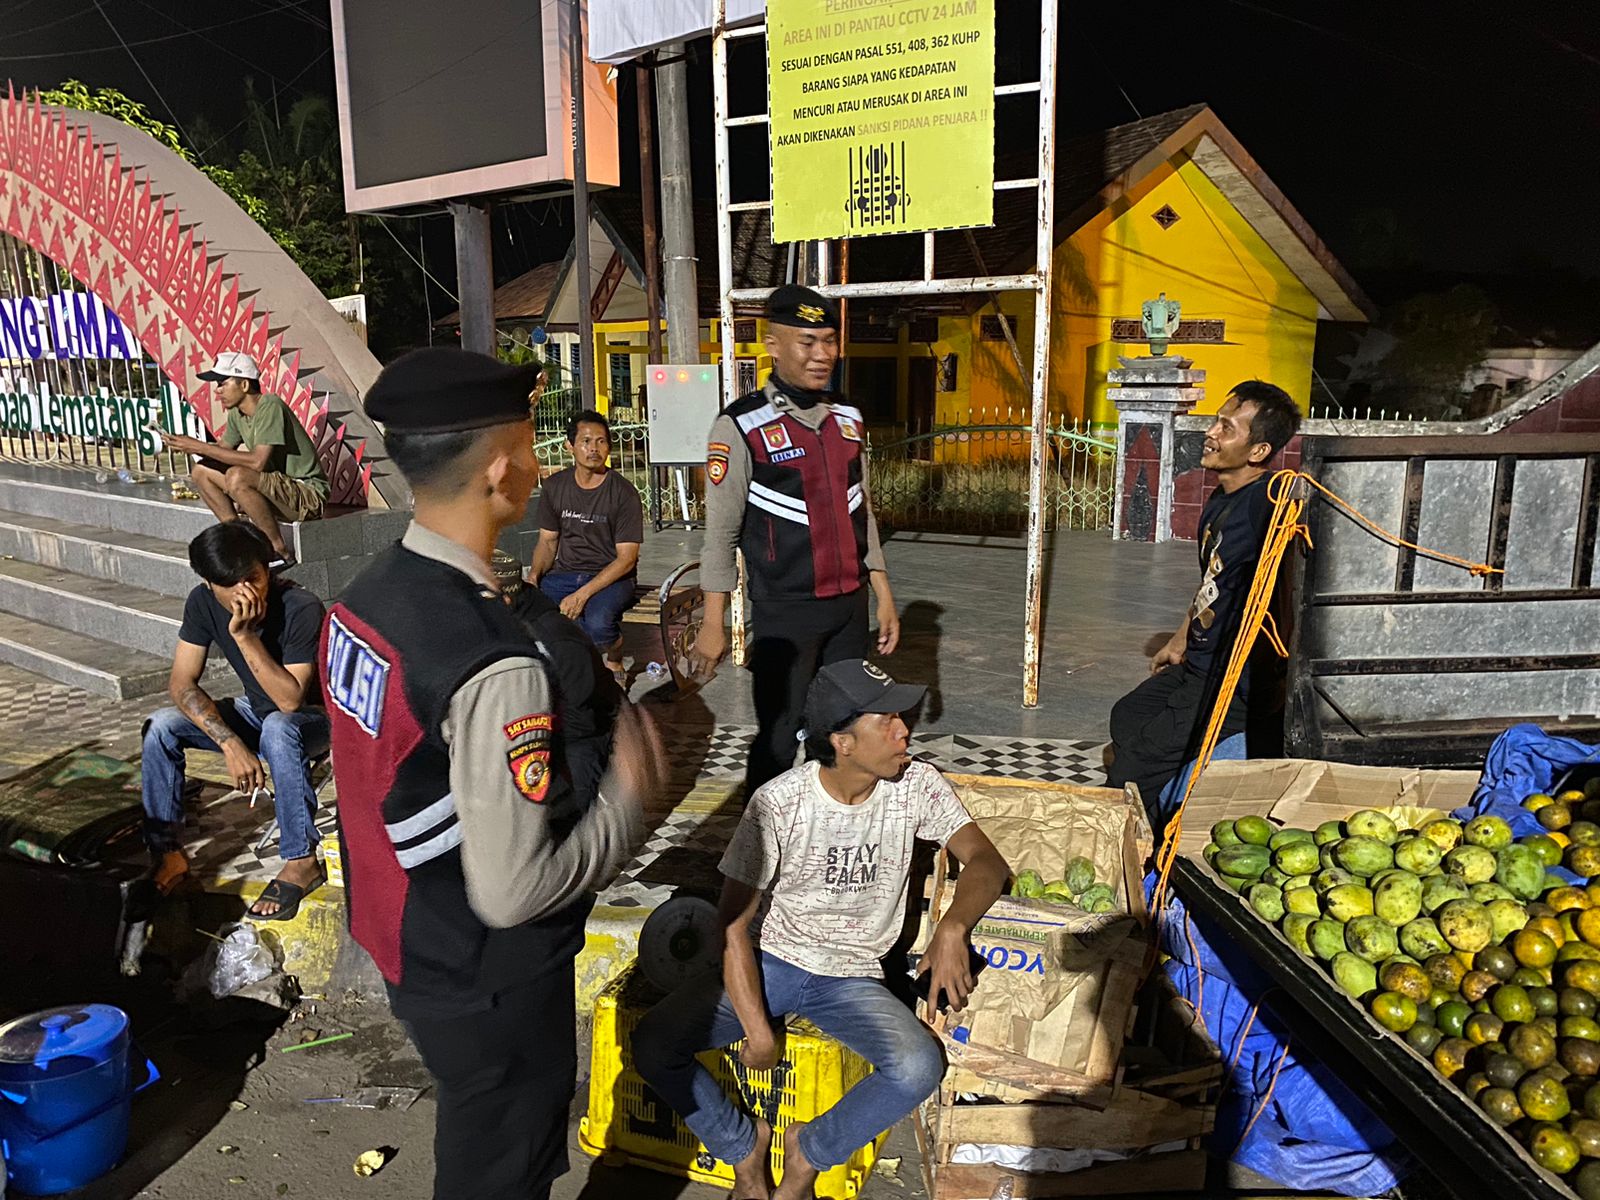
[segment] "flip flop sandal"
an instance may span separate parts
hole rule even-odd
[[[277,878],[267,884],[260,895],[246,912],[246,918],[255,921],[282,921],[292,919],[297,913],[299,905],[303,898],[321,882],[320,880],[307,889]],[[261,914],[254,911],[255,905],[264,901],[276,903],[280,906],[274,913]]]

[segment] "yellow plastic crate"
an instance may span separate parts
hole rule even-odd
[[[596,997],[588,1113],[580,1121],[579,1143],[585,1152],[610,1161],[623,1162],[725,1188],[733,1187],[732,1167],[715,1159],[689,1130],[675,1112],[644,1083],[631,1064],[631,1037],[636,1023],[661,996],[630,964]],[[872,1069],[865,1060],[802,1020],[789,1023],[784,1062],[772,1071],[744,1071],[746,1086],[742,1094],[728,1056],[737,1054],[742,1042],[724,1051],[708,1051],[699,1058],[736,1103],[742,1095],[769,1104],[776,1076],[781,1088],[771,1155],[773,1178],[782,1179],[782,1133],[792,1123],[808,1121],[828,1109]],[[878,1157],[884,1134],[842,1164],[819,1175],[815,1194],[825,1200],[855,1200]]]

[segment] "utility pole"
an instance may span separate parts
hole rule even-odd
[[[685,46],[677,42],[665,48],[655,70],[660,142],[663,250],[669,360],[682,365],[701,362],[690,149]]]
[[[586,52],[582,24],[582,0],[570,0],[570,33],[574,186],[574,230],[578,284],[579,339],[582,395],[585,408],[593,409],[596,385],[594,335],[591,302],[594,285],[591,270],[589,237],[590,211],[586,166],[586,137],[584,100]]]
[[[461,345],[464,349],[493,356],[495,348],[495,329],[493,311],[492,245],[489,206],[483,200],[450,200],[448,207],[453,219],[457,270],[457,286],[461,319]]]
[[[658,203],[654,143],[654,118],[651,92],[655,55],[651,52],[635,70],[639,132],[640,176],[646,287],[648,360],[651,364],[663,363],[663,343],[660,319],[661,293],[661,262],[658,217]]]

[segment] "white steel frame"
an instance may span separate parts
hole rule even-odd
[[[1037,707],[1039,687],[1043,557],[1044,475],[1047,445],[1048,389],[1053,249],[1055,126],[1058,0],[1041,0],[1041,52],[1039,81],[996,87],[996,96],[1037,93],[1039,100],[1039,150],[1036,177],[995,181],[995,190],[1034,189],[1037,199],[1037,232],[1035,270],[1024,274],[946,279],[935,279],[935,234],[924,233],[923,277],[914,280],[861,283],[831,283],[827,243],[820,243],[822,284],[815,289],[834,298],[853,298],[1011,292],[1033,292],[1035,299],[1033,362],[1031,377],[1031,431],[1023,693],[1023,708]],[[728,48],[732,40],[765,36],[766,24],[730,28],[726,24],[726,0],[716,0],[713,32],[717,194],[719,211],[718,267],[721,298],[720,330],[724,365],[734,363],[733,306],[766,300],[770,289],[734,288],[731,217],[734,212],[768,210],[772,200],[731,203],[729,128],[767,124],[768,113],[729,117]],[[725,406],[734,402],[734,370],[721,371]]]

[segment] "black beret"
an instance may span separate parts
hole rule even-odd
[[[776,289],[769,297],[766,316],[769,324],[816,329],[840,329],[839,311],[834,302],[811,289],[793,284],[786,284]]]
[[[529,420],[531,396],[543,367],[538,364],[511,366],[483,354],[446,347],[430,347],[409,351],[384,368],[364,399],[366,414],[389,429],[405,432],[440,432],[461,431]]]

